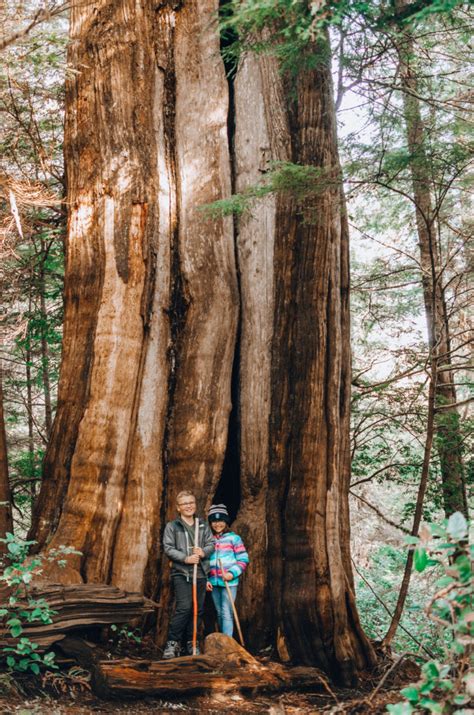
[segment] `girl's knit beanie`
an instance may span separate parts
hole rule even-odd
[[[223,521],[228,524],[230,523],[230,519],[227,508],[224,504],[218,504],[211,506],[208,512],[208,518],[209,522],[218,521]]]

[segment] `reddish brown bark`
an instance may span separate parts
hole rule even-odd
[[[242,328],[240,378],[241,474],[242,505],[237,527],[257,551],[257,567],[250,570],[243,589],[241,610],[252,642],[261,646],[265,628],[282,656],[304,663],[317,663],[344,682],[351,682],[356,671],[372,663],[375,657],[358,621],[353,592],[349,553],[348,486],[350,466],[348,442],[350,374],[348,241],[346,220],[343,207],[329,66],[320,63],[317,70],[302,72],[295,87],[283,79],[275,60],[247,55],[241,62],[236,81],[236,166],[238,190],[255,183],[270,161],[281,160],[321,168],[323,179],[304,208],[285,196],[269,199],[238,224],[238,240],[242,298]],[[262,610],[255,605],[266,601],[270,606]]]
[[[357,622],[348,552],[348,405],[350,374],[347,235],[342,203],[329,66],[302,73],[296,88],[286,84],[273,58],[244,58],[235,84],[235,171],[238,190],[254,182],[273,158],[321,167],[324,180],[309,206],[311,221],[304,221],[294,200],[285,196],[270,197],[251,217],[241,220],[235,245],[231,218],[207,221],[198,206],[231,195],[227,129],[228,109],[227,87],[214,17],[216,0],[137,5],[130,0],[92,5],[78,3],[72,10],[70,64],[79,71],[69,79],[66,124],[69,206],[64,347],[57,413],[32,531],[43,549],[66,543],[83,552],[54,576],[64,581],[106,582],[159,597],[158,639],[165,638],[169,606],[168,563],[159,557],[163,523],[175,514],[175,495],[183,488],[195,489],[201,509],[213,499],[227,448],[236,331],[240,307],[241,329],[238,400],[242,503],[237,525],[250,549],[252,564],[239,598],[247,639],[254,647],[272,642],[296,661],[320,665],[347,684],[358,670],[373,662],[373,653]],[[238,255],[240,295],[235,262]]]
[[[217,482],[225,449],[230,397],[230,376],[238,309],[231,219],[208,224],[197,207],[231,193],[227,137],[227,88],[217,35],[210,21],[216,2],[189,3],[179,10],[165,4],[156,15],[151,3],[141,7],[125,0],[119,3],[102,2],[97,8],[79,3],[72,9],[70,63],[81,70],[69,83],[66,125],[66,160],[68,168],[69,214],[67,246],[65,334],[57,417],[46,461],[44,480],[32,531],[42,544],[73,543],[83,556],[70,559],[70,569],[60,577],[67,580],[108,581],[129,589],[156,590],[162,516],[174,513],[174,497],[179,490],[190,486],[210,499]],[[164,480],[168,506],[163,503]]]

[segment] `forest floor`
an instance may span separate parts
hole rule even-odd
[[[244,694],[220,694],[174,699],[145,698],[125,701],[102,700],[91,693],[87,686],[71,686],[58,675],[55,683],[36,680],[34,686],[31,679],[26,686],[24,677],[17,683],[9,678],[8,683],[0,677],[0,684],[4,694],[0,693],[0,715],[84,715],[88,713],[117,713],[122,715],[143,714],[170,715],[178,712],[187,715],[217,715],[221,713],[247,713],[251,715],[292,715],[296,714],[309,715],[363,715],[368,714],[381,715],[386,712],[386,704],[400,702],[400,688],[416,679],[415,669],[410,676],[406,672],[393,683],[375,692],[376,682],[371,688],[367,684],[357,689],[333,689],[333,696],[322,690],[318,692],[299,692]]]
[[[303,714],[347,715],[384,714],[387,704],[399,702],[401,698],[399,691],[405,685],[418,679],[420,671],[415,663],[406,660],[400,667],[392,669],[388,662],[362,680],[357,688],[325,688],[321,685],[309,691],[227,693],[216,692],[209,695],[161,699],[156,697],[122,700],[102,700],[90,691],[89,673],[66,659],[58,671],[50,671],[41,675],[0,673],[0,715],[84,715],[94,713],[129,715],[142,714],[170,715],[175,712],[187,715],[217,715],[221,713],[284,715]],[[150,658],[154,649],[143,642],[139,644],[128,643],[115,645],[112,650],[115,657],[131,656],[135,658],[140,650]]]
[[[146,714],[167,715],[182,713],[186,715],[217,715],[221,713],[247,713],[251,715],[267,714],[272,715],[315,715],[319,713],[327,715],[363,715],[368,714],[381,715],[386,712],[386,704],[400,702],[399,689],[402,685],[397,685],[396,689],[392,687],[380,691],[372,698],[369,690],[334,690],[338,702],[326,693],[309,693],[293,692],[281,694],[259,694],[254,696],[241,694],[204,696],[178,700],[165,700],[154,698],[148,698],[123,702],[101,700],[88,691],[77,692],[72,691],[53,694],[42,693],[28,697],[19,692],[0,697],[0,715],[82,715],[89,713],[117,714],[124,715]]]
[[[286,693],[281,695],[253,696],[232,695],[207,697],[198,697],[184,701],[169,701],[147,698],[137,701],[126,702],[102,701],[90,694],[82,693],[74,696],[62,694],[55,697],[46,695],[28,698],[14,697],[0,697],[0,715],[85,715],[89,713],[117,714],[126,715],[144,714],[167,715],[182,713],[186,715],[217,715],[223,713],[248,713],[252,715],[305,715],[323,713],[327,715],[363,715],[368,714],[381,715],[386,712],[386,704],[400,702],[399,691],[394,689],[378,693],[373,701],[367,702],[368,694],[350,692],[336,692],[340,703],[327,695],[314,693]]]

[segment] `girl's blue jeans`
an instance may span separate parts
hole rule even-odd
[[[232,637],[233,633],[233,616],[232,607],[228,597],[226,587],[213,585],[212,595],[213,601],[216,609],[219,628],[220,632],[221,632]],[[229,586],[233,601],[235,601],[238,585],[233,586]]]

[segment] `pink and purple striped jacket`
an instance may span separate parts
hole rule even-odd
[[[245,570],[249,562],[248,554],[240,536],[231,531],[229,531],[221,535],[213,535],[215,549],[210,558],[210,569],[208,579],[213,586],[225,586],[218,560],[222,560],[224,570],[230,573],[234,576],[233,580],[226,582],[231,586],[237,586],[239,578]]]

